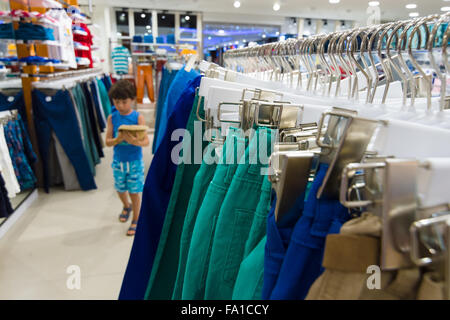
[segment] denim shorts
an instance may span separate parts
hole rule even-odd
[[[129,162],[121,162],[114,160],[112,164],[113,173],[114,177],[114,186],[117,191],[121,193],[128,191],[130,193],[141,193],[143,190],[145,178],[144,161],[140,160]]]

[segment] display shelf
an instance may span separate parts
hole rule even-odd
[[[58,42],[53,40],[16,40],[16,43],[19,44],[36,44],[45,45],[58,46],[62,46],[61,43]]]

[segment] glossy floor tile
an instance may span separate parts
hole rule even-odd
[[[118,219],[122,206],[113,187],[113,178],[110,165],[112,160],[112,148],[104,148],[105,156],[97,167],[96,181],[98,189],[89,192],[77,191],[65,191],[61,188],[53,188],[48,195],[40,189],[38,198],[16,223],[10,229],[0,241],[0,299],[117,299],[134,237],[125,236],[130,222],[121,224]],[[151,145],[143,150],[146,169],[148,169],[152,158]],[[152,144],[152,134],[149,140]]]

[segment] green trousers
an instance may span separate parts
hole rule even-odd
[[[199,210],[204,198],[209,185],[213,178],[216,168],[217,163],[215,150],[217,145],[209,144],[203,161],[200,168],[195,177],[189,202],[181,234],[178,267],[177,274],[172,296],[172,300],[180,300],[182,297],[183,284],[185,276],[186,266],[193,231]]]
[[[183,147],[180,153],[180,158],[184,158],[185,161],[180,163],[177,167],[173,188],[166,213],[161,235],[146,293],[145,299],[154,300],[168,300],[172,298],[179,262],[180,240],[194,180],[196,174],[200,167],[200,163],[195,165],[194,152],[194,123],[197,119],[196,111],[198,96],[194,100],[193,107],[186,128],[189,133],[187,138],[186,133],[182,145]],[[202,141],[202,145],[201,150],[207,147],[207,142]],[[197,133],[202,135],[204,127],[203,122],[199,122],[202,127],[202,131]],[[200,106],[203,111],[203,98]]]
[[[262,161],[250,161],[254,159],[258,160],[260,145],[264,144],[267,152],[270,150],[271,142],[270,138],[271,134],[270,130],[265,128],[258,128],[256,134],[252,139],[249,146],[246,151],[245,155],[246,159],[245,164],[241,164],[237,170],[220,210],[214,235],[206,282],[205,299],[210,300],[228,300],[232,299],[233,290],[240,265],[244,256],[245,245],[248,238],[253,222],[256,209],[260,199],[263,180],[266,176],[261,174],[261,170],[268,165],[260,163]]]
[[[202,204],[198,213],[193,232],[187,260],[182,295],[182,300],[199,300],[204,299],[205,286],[212,245],[216,223],[221,206],[239,164],[240,158],[244,155],[246,144],[246,139],[241,137],[234,128],[230,128],[223,148],[222,163],[218,164],[212,181],[209,186]]]
[[[241,263],[233,291],[232,300],[262,300],[262,291],[264,271],[264,260],[266,237],[264,237]]]
[[[250,230],[248,238],[245,244],[244,254],[244,258],[248,256],[258,244],[266,235],[267,231],[267,217],[271,207],[271,197],[272,185],[267,176],[266,175],[263,179],[260,198],[255,212],[252,224]]]

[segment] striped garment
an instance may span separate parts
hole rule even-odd
[[[129,60],[128,62],[129,57],[131,57],[129,50],[125,47],[124,46],[120,46],[113,49],[111,55],[113,66],[114,72],[118,74],[128,74],[129,70],[128,68]]]

